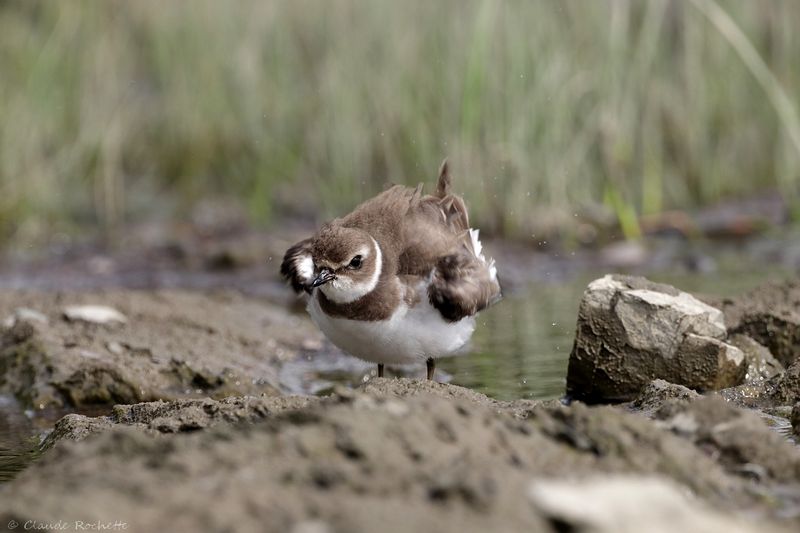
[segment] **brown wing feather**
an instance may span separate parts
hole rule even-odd
[[[451,180],[446,159],[440,169],[435,193],[420,198],[410,206],[403,221],[402,241],[404,245],[399,260],[398,273],[427,276],[433,269],[440,258],[456,252],[461,248],[462,236],[469,228],[467,209],[462,199],[450,192]]]
[[[467,316],[471,316],[501,299],[501,288],[491,263],[487,263],[476,246],[471,235],[467,209],[461,197],[450,192],[451,180],[446,159],[441,165],[435,194],[422,199],[416,212],[418,219],[412,229],[418,237],[410,239],[414,245],[408,252],[408,270],[416,273],[432,272],[431,282],[428,288],[428,299],[447,321],[457,321]]]
[[[473,315],[495,303],[502,297],[501,287],[497,279],[493,276],[484,260],[475,256],[470,250],[464,249],[460,252],[441,257],[437,263],[428,290],[428,296],[431,303],[447,321],[457,321],[465,317]]]

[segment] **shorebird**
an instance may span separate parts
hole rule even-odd
[[[500,300],[501,292],[494,260],[485,258],[477,229],[470,228],[467,210],[462,198],[450,192],[451,181],[446,160],[440,168],[436,190],[433,194],[423,196],[421,184],[415,188],[396,185],[355,208],[350,214],[325,223],[315,235],[288,248],[281,265],[281,273],[296,292],[310,294],[307,309],[312,319],[332,343],[351,355],[378,364],[378,376],[384,376],[384,364],[403,365],[426,362],[428,380],[433,379],[436,359],[462,351],[475,329],[475,314]]]

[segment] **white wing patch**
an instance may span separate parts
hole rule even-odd
[[[314,264],[311,255],[299,255],[295,261],[295,267],[299,277],[306,283],[310,282],[314,277]]]
[[[497,271],[493,257],[488,259],[482,254],[482,243],[480,242],[478,229],[469,229],[469,233],[472,247],[474,253],[482,262],[486,264],[490,274],[491,280],[496,281],[497,279]]]

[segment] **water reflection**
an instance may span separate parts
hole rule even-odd
[[[439,365],[453,376],[452,382],[474,389],[499,399],[533,398],[537,399],[558,397],[564,392],[567,361],[574,337],[574,327],[578,303],[586,282],[581,279],[555,285],[537,284],[522,293],[507,295],[504,301],[480,315],[471,351],[467,355],[443,360]]]
[[[6,397],[0,396],[0,483],[10,480],[38,455],[39,443],[38,432],[31,421],[13,400]]]

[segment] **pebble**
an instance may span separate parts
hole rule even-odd
[[[77,305],[65,307],[63,313],[67,320],[74,321],[80,321],[98,324],[123,323],[127,323],[127,318],[122,313],[115,309],[107,306],[97,305]]]

